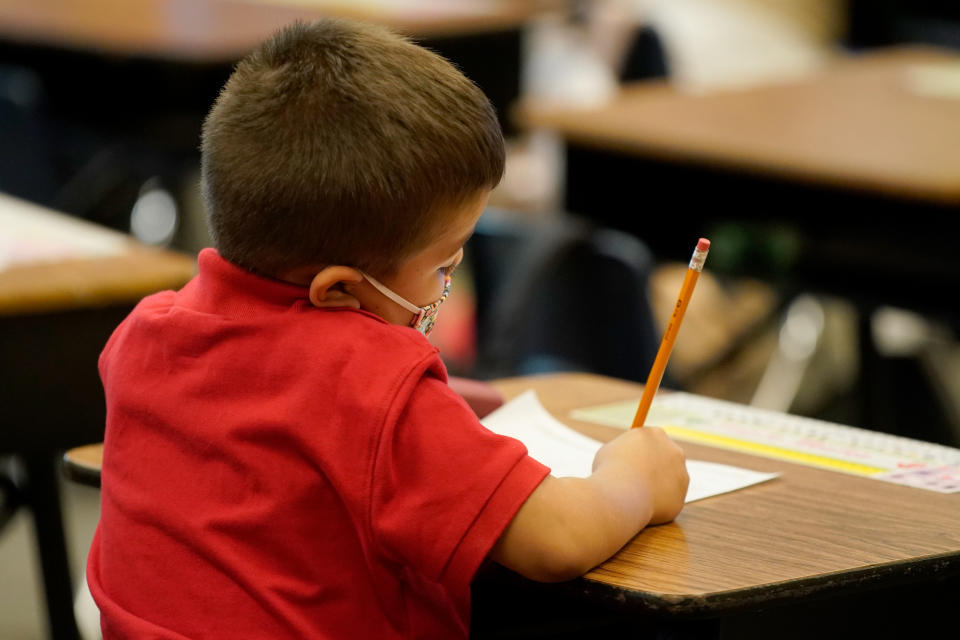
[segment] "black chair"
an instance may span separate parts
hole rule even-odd
[[[0,473],[0,532],[15,514],[20,503],[20,492],[13,480],[9,477]]]
[[[640,240],[626,233],[597,227],[577,218],[562,216],[538,223],[511,223],[508,213],[493,211],[486,213],[468,247],[477,292],[478,358],[474,377],[487,378],[565,370],[587,371],[641,382],[646,378],[658,346],[657,332],[648,299],[647,285],[654,258]]]
[[[39,102],[42,89],[40,81],[28,70],[14,66],[0,65],[0,191],[39,203],[48,204],[55,189],[54,170],[49,151],[50,140],[41,116]]]
[[[666,78],[669,74],[666,52],[657,31],[651,26],[641,26],[635,32],[627,48],[619,75],[619,82],[628,82]]]
[[[854,50],[895,45],[907,43],[922,44],[960,49],[960,6],[953,0],[850,0],[846,7],[846,19],[847,29],[845,44]]]

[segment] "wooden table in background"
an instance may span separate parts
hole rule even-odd
[[[162,289],[180,288],[195,272],[195,259],[181,254],[145,247],[118,233],[46,210],[0,193],[0,217],[4,222],[0,245],[0,261],[14,261],[0,266],[0,403],[4,410],[0,432],[0,454],[17,456],[25,475],[20,487],[21,497],[34,514],[51,635],[55,638],[78,638],[73,615],[73,597],[59,502],[59,457],[63,449],[102,439],[104,424],[104,404],[97,369],[97,356],[114,328],[142,297]],[[24,252],[45,255],[44,261],[22,261]],[[45,221],[39,232],[26,223],[39,219]],[[90,244],[102,244],[102,254],[90,253]],[[75,257],[56,260],[57,251]]]
[[[508,127],[504,112],[520,95],[521,33],[527,22],[542,12],[562,5],[558,0],[408,0],[404,2],[367,0],[155,0],[45,0],[6,2],[0,14],[0,56],[9,64],[19,64],[36,70],[43,79],[46,102],[67,101],[72,109],[95,118],[98,113],[111,112],[115,127],[131,119],[130,106],[160,117],[171,114],[189,117],[186,145],[196,148],[200,122],[237,61],[279,28],[296,20],[310,21],[331,15],[379,23],[411,37],[452,60],[487,93]],[[174,123],[165,125],[165,134],[169,136]],[[58,68],[65,65],[74,69],[66,73]]]
[[[114,0],[45,0],[41,2],[6,2],[0,20],[0,36],[10,40],[97,51],[109,54],[181,59],[193,62],[234,60],[242,56],[278,28],[297,20],[307,21],[326,16],[338,16],[380,23],[400,32],[416,37],[444,37],[511,29],[531,18],[546,7],[560,5],[549,0],[456,0],[408,0],[404,2],[391,2],[336,0]]]
[[[872,316],[879,307],[905,307],[960,330],[960,307],[949,292],[960,291],[960,265],[951,238],[960,214],[960,98],[957,87],[960,53],[945,49],[904,47],[839,57],[816,73],[759,86],[691,93],[659,81],[629,85],[607,104],[583,110],[530,102],[516,112],[523,125],[556,130],[566,141],[566,209],[639,236],[660,260],[685,261],[697,237],[708,236],[713,242],[707,266],[714,274],[762,278],[779,290],[785,302],[801,292],[849,299],[856,307],[859,366],[846,420],[886,432],[940,439],[953,437],[952,421],[935,396],[941,383],[917,379],[912,393],[902,393],[904,370],[922,372],[879,353],[873,342]]]
[[[742,221],[760,228],[789,228],[799,243],[794,259],[781,267],[795,283],[880,304],[895,304],[943,312],[958,307],[934,294],[960,287],[960,264],[941,239],[960,213],[960,98],[947,87],[940,96],[929,78],[932,73],[953,74],[955,86],[960,53],[932,48],[898,48],[839,58],[817,73],[756,87],[689,93],[662,81],[632,84],[605,105],[583,109],[531,102],[516,110],[522,125],[556,131],[567,141],[567,209],[636,233],[662,258],[685,261],[691,243],[721,223]],[[763,237],[717,238],[710,256],[716,269],[739,239],[738,249],[759,257]]]
[[[620,618],[621,628],[641,630],[652,625],[671,626],[676,633],[701,636],[798,638],[885,637],[894,630],[916,630],[953,615],[948,605],[960,592],[960,494],[942,494],[700,445],[681,443],[688,457],[782,474],[777,479],[746,489],[688,504],[675,522],[645,529],[610,560],[579,579],[562,585],[523,584],[513,606],[534,609],[536,600],[546,601],[543,612],[534,611],[531,631],[579,606],[588,616]],[[569,419],[571,409],[640,397],[643,385],[587,374],[557,374],[495,381],[494,385],[508,398],[532,387],[553,416],[591,437],[606,441],[620,433],[619,429]],[[99,469],[102,447],[97,445],[69,452],[68,465],[84,465],[86,474]],[[497,616],[496,608],[511,604],[502,598],[475,612],[475,618]],[[830,617],[842,613],[842,621]]]
[[[676,161],[739,169],[802,182],[879,192],[902,197],[960,205],[960,125],[956,97],[926,95],[918,87],[923,71],[911,78],[911,68],[960,64],[960,52],[918,47],[887,50],[839,58],[822,70],[803,77],[748,88],[685,92],[662,80],[626,86],[612,101],[594,108],[564,108],[530,101],[517,110],[519,119],[527,125],[557,130],[571,143]]]

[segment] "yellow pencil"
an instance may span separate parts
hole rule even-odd
[[[644,388],[640,403],[632,424],[632,428],[640,427],[644,424],[655,394],[660,384],[685,312],[694,288],[705,261],[711,242],[705,238],[700,238],[694,251],[671,317],[663,336],[662,341]]]

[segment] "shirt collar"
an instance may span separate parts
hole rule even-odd
[[[308,287],[280,281],[251,272],[224,259],[215,249],[205,248],[198,254],[198,275],[178,293],[177,303],[195,310],[218,313],[239,313],[245,310],[263,309],[264,307],[287,308],[297,304],[309,304]]]

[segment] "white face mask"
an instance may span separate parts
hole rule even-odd
[[[365,278],[384,295],[405,309],[415,314],[410,326],[426,336],[432,331],[440,306],[448,296],[451,288],[451,275],[446,275],[444,289],[440,298],[435,302],[424,307],[419,307],[406,300],[366,273],[360,272]]]

